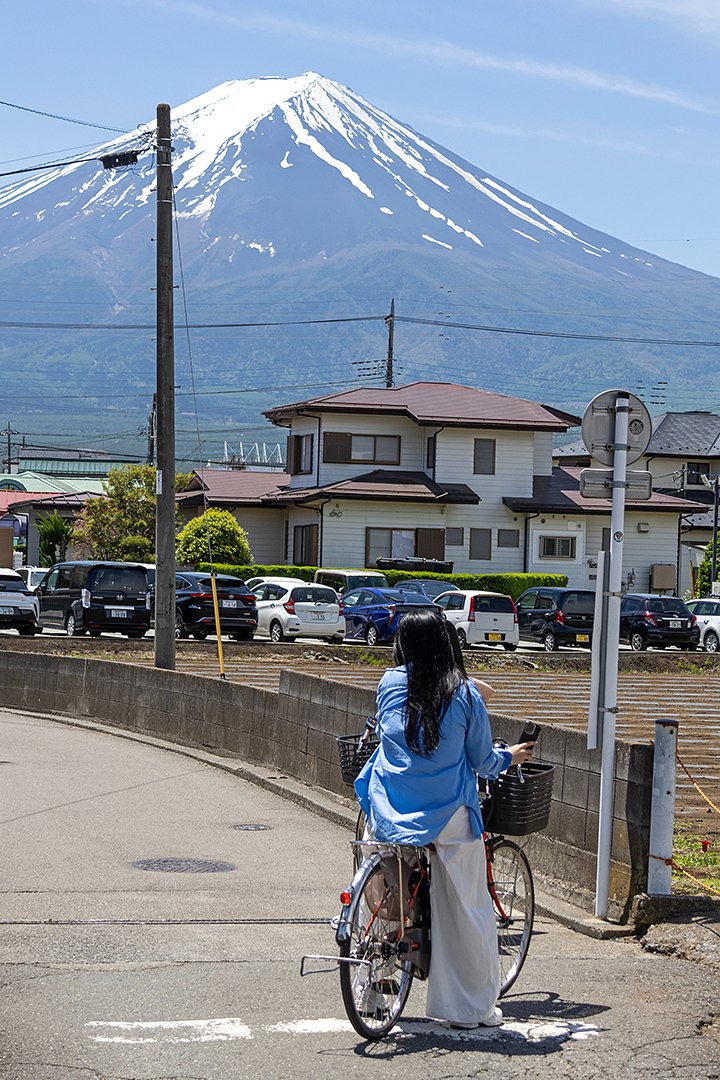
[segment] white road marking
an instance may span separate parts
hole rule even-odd
[[[352,1028],[348,1020],[331,1017],[261,1025],[253,1029],[237,1018],[217,1018],[202,1020],[160,1021],[89,1021],[86,1026],[92,1030],[88,1038],[97,1043],[116,1043],[130,1045],[153,1043],[195,1043],[254,1039],[257,1035],[266,1034],[308,1035],[350,1033]],[[600,1033],[596,1026],[574,1021],[515,1021],[507,1019],[500,1028],[452,1029],[433,1021],[401,1020],[388,1037],[430,1036],[459,1042],[478,1041],[507,1037],[531,1043],[550,1041],[558,1043],[573,1040],[584,1040]]]

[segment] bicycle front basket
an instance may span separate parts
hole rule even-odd
[[[492,796],[492,806],[484,827],[490,832],[515,836],[524,836],[543,829],[548,823],[552,793],[555,765],[539,762],[526,762],[522,767],[524,783],[520,780],[514,767],[491,784]]]
[[[336,739],[343,782],[352,786],[360,771],[379,744],[379,740],[375,736],[363,737],[363,733],[355,735],[339,737]]]

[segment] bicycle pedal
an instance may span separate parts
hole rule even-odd
[[[330,919],[329,924],[332,929],[336,930],[339,928],[341,916],[337,915]]]

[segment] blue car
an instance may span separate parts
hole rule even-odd
[[[363,640],[370,646],[392,642],[401,620],[408,612],[426,609],[430,609],[442,617],[442,609],[422,595],[393,589],[367,588],[360,588],[349,591],[341,597],[346,626],[346,639]]]

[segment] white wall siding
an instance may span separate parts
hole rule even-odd
[[[677,516],[669,513],[652,513],[648,511],[626,512],[623,546],[623,564],[622,575],[623,589],[644,592],[650,589],[651,568],[653,564],[668,564],[677,566]],[[602,539],[602,528],[610,528],[610,515],[588,517],[586,549],[589,557],[594,557],[601,547]],[[648,525],[648,532],[640,531],[639,524]]]
[[[248,533],[253,562],[263,565],[282,563],[285,531],[285,510],[261,507],[255,508],[239,508],[233,509],[233,515],[238,523]]]
[[[320,483],[324,485],[361,475],[376,469],[412,471],[425,471],[426,430],[407,418],[399,416],[327,415],[323,417],[320,451]],[[400,463],[395,465],[365,461],[354,463],[326,463],[322,461],[322,436],[323,432],[340,432],[358,435],[384,435],[400,437]],[[436,428],[426,429],[432,434]]]
[[[508,431],[500,429],[445,428],[437,437],[436,480],[440,483],[464,483],[477,492],[485,503],[494,506],[501,504],[504,496],[531,496],[534,459],[533,431]],[[496,440],[495,475],[473,474],[475,438]]]
[[[534,456],[533,469],[534,475],[551,475],[553,462],[552,461],[552,432],[536,431],[533,435]]]

